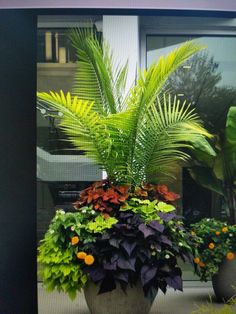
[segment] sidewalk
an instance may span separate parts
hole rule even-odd
[[[149,314],[191,314],[193,310],[196,310],[199,305],[207,303],[211,297],[215,307],[221,307],[222,305],[215,302],[214,299],[214,294],[210,283],[188,282],[184,282],[184,292],[180,292],[169,289],[165,296],[162,292],[158,293],[151,310]],[[66,294],[60,294],[56,292],[48,293],[43,288],[41,282],[38,285],[38,298],[39,314],[90,314],[84,299],[83,293],[80,293],[74,301],[70,300]],[[108,312],[103,314],[109,314]]]

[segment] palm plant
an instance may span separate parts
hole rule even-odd
[[[62,113],[59,125],[64,131],[77,150],[84,150],[86,155],[97,163],[107,172],[109,180],[114,184],[128,183],[135,186],[145,182],[153,182],[163,180],[167,177],[173,177],[177,164],[184,162],[189,158],[189,149],[203,149],[212,152],[205,137],[212,137],[202,126],[197,114],[184,103],[180,103],[177,99],[161,93],[168,76],[172,73],[191,56],[204,48],[190,40],[164,57],[161,57],[158,63],[153,64],[148,70],[143,73],[139,72],[136,82],[127,95],[124,95],[128,66],[128,62],[123,66],[116,66],[108,45],[102,43],[96,36],[96,32],[83,29],[71,31],[70,39],[76,50],[78,59],[78,68],[75,76],[74,85],[72,93],[38,93],[38,102],[45,104]]]

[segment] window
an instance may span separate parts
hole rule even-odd
[[[61,208],[68,210],[73,208],[72,204],[78,197],[80,191],[87,187],[93,181],[102,179],[102,171],[87,158],[85,158],[82,151],[76,151],[58,127],[57,119],[47,114],[52,114],[51,109],[41,105],[37,111],[37,234],[38,240],[42,239],[48,225],[55,213],[55,208]],[[101,20],[101,16],[58,16],[39,16],[38,23],[37,68],[37,90],[46,92],[51,91],[59,92],[61,90],[67,92],[72,90],[73,79],[76,69],[76,53],[69,40],[69,29],[76,27],[95,27],[99,30],[98,34],[102,35]]]
[[[157,26],[152,27],[143,20],[144,29],[143,36],[145,35],[146,45],[146,66],[148,67],[162,55],[166,54],[176,47],[188,40],[195,40],[207,47],[189,60],[170,77],[165,87],[167,91],[181,99],[191,103],[191,106],[196,109],[208,130],[215,134],[220,130],[224,129],[226,117],[229,107],[236,104],[236,37],[232,34],[236,34],[235,29],[236,24],[235,19],[213,19],[176,17],[169,18],[157,17],[151,21]],[[223,219],[226,214],[224,205],[222,199],[217,194],[213,194],[199,185],[198,186],[189,175],[187,170],[183,168],[183,172],[179,179],[179,190],[182,190],[183,200],[183,213],[188,222],[192,222],[206,216],[212,216]]]

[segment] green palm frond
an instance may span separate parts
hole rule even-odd
[[[203,47],[191,41],[189,41],[166,56],[160,58],[159,63],[153,65],[142,75],[140,72],[139,77],[136,85],[132,88],[128,97],[126,100],[127,105],[127,109],[120,113],[110,116],[108,123],[113,130],[119,128],[119,132],[123,132],[124,136],[126,136],[126,147],[123,148],[125,159],[130,171],[134,176],[145,172],[145,168],[141,166],[137,168],[137,151],[145,150],[145,146],[140,144],[140,140],[143,136],[146,124],[149,119],[147,115],[149,108],[153,106],[162,88],[168,77],[175,69],[186,61],[189,57],[202,49]],[[145,145],[149,145],[150,138],[147,137]],[[115,137],[118,138],[118,132]],[[169,120],[165,122],[169,124]],[[188,111],[187,110],[185,114],[186,116]]]
[[[101,123],[101,119],[98,113],[92,110],[95,102],[80,100],[77,96],[73,97],[68,92],[66,96],[61,90],[60,94],[52,92],[48,93],[37,93],[38,102],[45,104],[57,111],[62,113],[59,126],[67,135],[69,139],[77,149],[86,151],[86,155],[100,165],[104,167],[107,172],[110,173],[109,165],[107,167],[107,160],[110,152],[111,140],[107,131],[103,123]]]
[[[190,158],[189,149],[193,149],[193,144],[197,141],[201,141],[206,137],[210,138],[211,136],[202,126],[197,115],[193,110],[189,110],[189,105],[183,104],[176,100],[176,96],[172,101],[170,95],[167,100],[164,94],[164,96],[161,103],[159,99],[157,101],[157,105],[152,105],[148,111],[148,123],[142,127],[143,129],[143,135],[139,135],[138,140],[145,148],[145,157],[142,149],[135,149],[135,160],[139,160],[138,164],[144,168],[144,172],[149,180],[151,176],[153,177],[156,173],[156,180],[160,179],[158,173],[162,167],[164,170],[168,165],[168,173],[166,173],[166,177],[171,176],[175,171],[175,165],[185,162]]]
[[[129,183],[137,185],[144,181],[155,181],[166,176],[173,177],[177,166],[189,159],[189,151],[195,142],[210,136],[201,125],[197,115],[186,104],[182,104],[174,99],[159,96],[162,88],[171,73],[191,56],[203,47],[191,41],[184,44],[165,57],[160,58],[159,63],[152,65],[144,74],[140,74],[136,84],[126,98],[123,96],[126,84],[128,62],[123,66],[116,66],[108,46],[100,41],[95,32],[87,29],[73,31],[70,36],[72,43],[76,49],[78,58],[78,69],[75,77],[74,96],[55,93],[38,93],[38,101],[46,104],[54,109],[63,113],[61,119],[60,126],[67,135],[75,147],[85,151],[86,155],[91,158],[107,171],[109,179],[115,183]]]
[[[102,115],[104,116],[115,113],[121,110],[121,104],[123,103],[122,92],[126,81],[127,69],[127,64],[123,67],[118,66],[114,69],[115,65],[114,64],[112,55],[107,44],[102,44],[94,30],[84,29],[76,29],[71,32],[70,38],[73,46],[75,47],[78,59],[77,63],[78,67],[76,72],[74,81],[73,94],[78,96],[81,99],[91,100],[95,102],[94,109]]]

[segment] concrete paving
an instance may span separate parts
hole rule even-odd
[[[212,298],[212,302],[215,308],[219,308],[223,305],[218,303],[214,300],[214,294],[210,283],[190,282],[184,282],[184,292],[178,292],[171,289],[168,290],[166,296],[161,292],[159,292],[153,304],[150,314],[192,314],[200,305],[205,304]],[[50,293],[46,292],[40,283],[38,285],[38,302],[39,314],[90,314],[84,298],[83,293],[78,294],[77,298],[73,301],[70,300],[66,294],[54,292]],[[103,314],[109,314],[108,312]],[[236,314],[236,307],[235,312]]]

